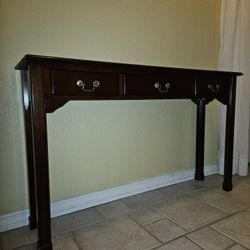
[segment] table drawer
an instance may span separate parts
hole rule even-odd
[[[217,96],[224,95],[228,95],[229,91],[229,86],[226,82],[225,79],[215,78],[217,79],[199,78],[201,79],[197,79],[196,92],[197,95],[207,95],[212,96],[210,95]]]
[[[59,95],[74,95],[87,96],[91,95],[92,96],[110,96],[117,95],[119,90],[118,83],[119,83],[118,78],[119,80],[118,74],[108,73],[77,71],[53,70],[52,71],[52,79],[51,84],[52,94]]]
[[[132,75],[129,74],[125,76],[126,88],[126,95],[134,95],[158,97],[166,97],[173,98],[177,97],[182,98],[189,96],[189,97],[195,94],[195,81],[193,78],[177,77],[173,76],[143,75]]]

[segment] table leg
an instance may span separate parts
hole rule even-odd
[[[205,108],[206,102],[205,98],[199,98],[197,102],[197,117],[196,136],[196,159],[195,178],[197,180],[204,180],[204,152],[205,124]]]
[[[24,110],[25,135],[26,143],[26,155],[27,159],[28,177],[29,202],[30,213],[29,220],[29,225],[30,229],[35,229],[37,226],[36,205],[35,181],[34,157],[33,152],[33,146],[32,121],[31,119],[32,117],[29,98],[29,91],[28,82],[27,71],[22,70],[24,71],[21,72],[22,80],[23,104]]]
[[[233,187],[232,182],[232,176],[233,156],[234,136],[234,130],[235,110],[235,103],[236,83],[236,79],[234,76],[231,81],[229,92],[229,101],[227,105],[226,122],[225,144],[225,152],[224,171],[224,175],[223,190],[227,191],[231,191]]]
[[[50,211],[50,201],[49,178],[48,154],[47,131],[47,124],[46,113],[44,104],[43,87],[42,74],[40,65],[34,63],[31,67],[31,75],[32,97],[32,117],[34,141],[35,168],[36,182],[36,199],[37,207],[38,229],[38,239],[37,248],[41,250],[52,250],[51,236]]]

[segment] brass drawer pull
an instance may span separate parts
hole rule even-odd
[[[214,85],[210,84],[208,85],[208,89],[209,89],[214,93],[218,93],[221,87],[221,85],[219,84]]]
[[[76,85],[82,89],[84,93],[85,92],[94,92],[96,88],[100,86],[100,82],[97,80],[93,81],[92,85],[92,89],[85,89],[85,85],[86,83],[81,80],[78,80],[76,83]]]
[[[166,83],[165,86],[165,90],[162,90],[162,87],[160,83],[156,82],[154,85],[155,88],[159,90],[159,92],[163,93],[167,93],[169,89],[171,86],[171,84],[170,83]]]

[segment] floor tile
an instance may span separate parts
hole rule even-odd
[[[65,234],[58,236],[52,239],[53,249],[54,250],[79,250],[79,249],[70,234]],[[14,250],[36,250],[36,244],[29,244],[31,245],[22,246],[24,247],[17,248]]]
[[[214,186],[218,186],[221,187],[222,190],[223,178],[223,176],[218,174],[212,174],[214,175],[205,176],[204,183],[204,187],[210,188]]]
[[[250,191],[250,183],[242,182],[240,182],[240,183],[234,186],[232,191],[231,192],[227,192],[224,194],[228,197],[238,197],[236,198],[241,199],[248,203],[250,205],[249,195]]]
[[[112,217],[124,214],[128,212],[129,210],[129,209],[124,203],[117,201],[113,202],[112,202],[102,205],[96,207],[96,208],[101,215],[106,219],[112,218]]]
[[[129,214],[128,214],[130,218],[137,222],[138,224],[143,225],[149,224],[165,217],[166,216],[152,208],[148,207],[141,207],[143,208],[139,208],[131,210],[130,210]]]
[[[202,200],[207,202],[211,202],[222,198],[225,197],[224,193],[226,192],[224,191],[223,191],[221,187],[217,186],[219,187],[213,187],[208,189],[204,189],[199,191],[193,192],[189,194],[191,197]]]
[[[111,250],[122,250],[171,249],[185,250],[212,249],[243,250],[250,249],[250,201],[249,197],[250,189],[250,176],[245,177],[233,176],[233,183],[234,187],[232,192],[226,192],[222,191],[223,176],[218,175],[205,176],[205,181],[198,181],[192,180],[130,197],[96,207],[53,219],[52,223],[53,233],[53,245],[56,250],[72,249]],[[0,234],[0,250],[36,250],[37,230],[30,231],[27,226],[19,229]],[[184,229],[189,231],[198,230],[188,234]]]
[[[70,234],[65,234],[57,237],[53,238],[52,242],[53,246],[53,250],[79,250],[78,246],[77,246],[75,241],[73,239]]]
[[[238,244],[235,245],[227,249],[228,250],[248,250],[248,249]]]
[[[29,228],[27,227],[23,227],[21,228],[3,233],[1,235],[2,246],[2,250],[8,250],[13,249],[26,245],[28,245],[37,241],[37,231],[35,230],[29,230]]]
[[[118,217],[115,217],[109,220],[104,221],[87,227],[81,230],[74,231],[74,238],[81,249],[88,250],[142,250],[151,249],[155,247],[159,246],[160,243],[152,236],[144,230],[134,222],[126,216],[122,216]]]
[[[188,231],[186,231],[168,219],[163,219],[148,225],[144,227],[146,228],[145,229],[152,234],[158,239],[162,242],[165,243],[178,237],[186,233]]]
[[[233,180],[232,178],[233,186],[235,186],[239,184],[239,183],[248,182],[249,180],[249,176],[245,176],[233,175]]]
[[[241,211],[247,207],[246,203],[242,200],[236,198],[228,197],[224,197],[220,199],[212,202],[210,204],[216,207],[229,213],[233,213]]]
[[[186,196],[180,198],[165,202],[160,205],[155,205],[155,208],[166,215],[168,217],[179,225],[190,231],[194,230],[213,222],[224,217],[229,214],[216,208],[202,201]]]
[[[191,192],[199,190],[204,188],[204,181],[200,181],[193,179],[193,180],[182,182],[178,184],[179,187],[183,189],[187,192]]]
[[[243,211],[245,212],[240,212],[222,220],[212,225],[211,226],[211,227],[227,236],[233,240],[244,246],[248,248],[250,248],[250,212]]]
[[[167,199],[171,199],[179,197],[194,191],[197,190],[202,189],[203,185],[203,183],[199,181],[191,180],[193,181],[187,181],[173,185],[158,189],[159,191],[165,195]]]
[[[19,248],[15,248],[14,250],[37,250],[36,244],[29,244],[31,245],[26,245]]]
[[[179,197],[187,194],[189,191],[184,189],[180,184],[177,184],[169,186],[159,189],[158,190],[166,196],[166,199],[171,199]]]
[[[153,190],[155,191],[151,191],[140,194],[125,198],[120,200],[122,202],[128,207],[131,209],[140,208],[138,207],[148,206],[148,205],[163,199],[165,199],[165,197],[162,193],[157,190]]]
[[[89,209],[81,210],[81,211],[73,213],[63,216],[55,218],[52,221],[52,234],[55,235],[62,233],[68,232],[87,225],[101,221],[103,219],[102,217],[95,208],[91,208]]]
[[[188,239],[184,237],[182,237],[167,244],[156,249],[159,250],[202,250],[202,248],[201,248]]]
[[[228,247],[233,245],[234,243],[233,241],[214,230],[208,227],[206,227],[187,235],[186,237],[190,239],[198,245],[203,248],[207,250],[222,250]]]

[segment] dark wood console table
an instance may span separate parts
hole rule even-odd
[[[26,55],[14,68],[21,71],[24,108],[28,174],[30,211],[29,224],[31,229],[38,228],[38,249],[47,250],[52,249],[51,237],[50,212],[50,201],[48,159],[47,130],[46,113],[51,113],[71,100],[121,100],[144,99],[190,99],[197,104],[196,153],[196,162],[195,179],[204,180],[204,143],[205,121],[205,105],[214,99],[216,99],[227,106],[225,144],[225,160],[223,190],[232,191],[232,170],[235,104],[236,78],[242,73],[160,67],[111,63],[30,55]]]

